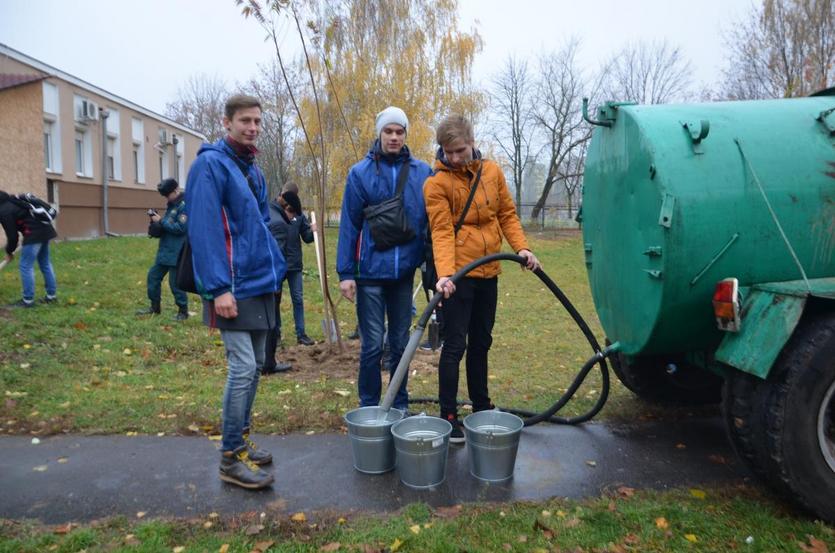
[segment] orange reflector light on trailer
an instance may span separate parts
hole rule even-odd
[[[738,332],[740,328],[738,282],[737,278],[727,278],[717,283],[713,296],[713,308],[719,330]]]

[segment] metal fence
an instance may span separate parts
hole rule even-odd
[[[532,214],[535,203],[522,203],[519,210],[522,223],[526,228],[553,229],[577,229],[581,227],[575,220],[578,208],[573,205],[570,210],[567,205],[559,204],[546,204],[536,218],[532,218]],[[330,207],[327,211],[324,223],[326,227],[339,227],[341,207]]]
[[[540,211],[535,219],[532,216],[533,209],[536,203],[520,203],[519,208],[520,218],[524,226],[528,228],[553,229],[577,229],[581,227],[576,220],[578,206],[572,206],[569,210],[569,206],[562,204],[546,204]]]

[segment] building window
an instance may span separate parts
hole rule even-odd
[[[107,147],[107,170],[109,179],[120,181],[122,178],[121,163],[120,114],[118,110],[112,108],[108,108],[109,113],[106,121]]]
[[[176,157],[176,163],[177,179],[179,183],[184,183],[184,140],[183,136],[175,135],[173,141],[175,145]]]
[[[53,173],[60,173],[62,170],[59,107],[59,95],[57,86],[44,80],[42,87],[43,89],[43,109],[44,131],[44,163],[47,171]]]
[[[50,179],[47,179],[47,202],[53,205],[58,205],[58,197],[57,186],[54,180]]]
[[[94,177],[93,164],[93,157],[91,133],[85,128],[76,128],[74,139],[75,165],[76,175],[84,177]]]
[[[145,184],[145,162],[144,147],[145,141],[144,128],[144,124],[142,120],[137,118],[132,118],[131,123],[132,153],[134,179],[137,184]]]
[[[54,153],[52,143],[51,123],[44,122],[44,154],[45,168],[48,170],[52,170],[54,163]]]
[[[159,128],[158,131],[159,140],[155,148],[157,148],[160,153],[160,180],[170,177],[171,163],[171,159],[169,153],[169,145],[172,144],[172,137],[167,129]]]
[[[115,162],[116,140],[112,137],[107,137],[107,164],[108,178],[113,181],[116,177],[115,166]]]
[[[75,157],[76,173],[79,175],[85,175],[85,167],[84,160],[85,162],[84,147],[84,133],[78,132],[75,133]]]

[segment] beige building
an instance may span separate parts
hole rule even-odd
[[[147,231],[147,208],[164,208],[165,200],[157,193],[156,186],[162,178],[173,177],[184,186],[187,171],[205,137],[198,132],[28,56],[0,43],[0,189],[13,193],[31,192],[55,205],[61,211],[55,225],[61,238],[84,238],[115,234],[135,234]]]

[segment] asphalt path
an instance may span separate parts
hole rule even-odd
[[[522,430],[513,478],[501,483],[484,483],[470,475],[466,446],[450,445],[445,482],[428,490],[414,490],[400,483],[397,471],[371,477],[353,469],[350,438],[343,434],[254,436],[260,446],[271,451],[276,461],[266,468],[275,475],[275,485],[262,491],[249,491],[221,482],[218,477],[218,442],[202,437],[102,436],[66,435],[44,438],[34,445],[31,437],[0,437],[0,519],[35,519],[48,524],[88,521],[114,515],[157,517],[193,517],[215,512],[225,514],[264,510],[303,511],[310,516],[317,512],[388,512],[413,502],[423,502],[435,507],[470,502],[497,502],[597,496],[620,487],[660,489],[738,483],[749,475],[735,458],[719,418],[712,417],[626,425],[588,424],[577,426],[542,424]]]

